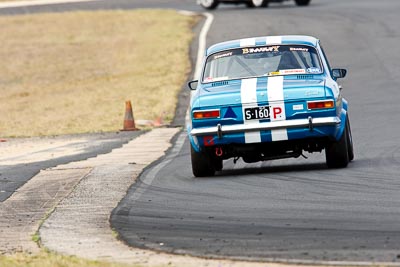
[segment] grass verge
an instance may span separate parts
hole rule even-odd
[[[39,254],[35,255],[31,255],[22,253],[15,254],[11,256],[0,256],[0,266],[5,267],[83,267],[81,266],[90,267],[140,267],[137,265],[129,265],[105,262],[86,260],[71,256],[65,256],[43,251]]]
[[[6,16],[0,17],[2,28],[0,32],[0,104],[0,136],[5,137],[56,135],[78,133],[116,131],[122,127],[125,109],[124,100],[131,100],[135,119],[153,120],[162,114],[167,122],[173,118],[177,101],[177,96],[190,70],[189,53],[189,45],[192,38],[191,29],[197,18],[181,15],[171,10],[135,10],[133,11],[108,11]]]

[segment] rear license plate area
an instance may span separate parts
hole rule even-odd
[[[270,117],[270,107],[268,106],[258,106],[260,107],[256,107],[246,108],[244,109],[245,119],[248,120],[256,120],[269,119]]]

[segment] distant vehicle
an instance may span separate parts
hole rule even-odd
[[[318,39],[308,36],[269,36],[229,41],[216,44],[207,49],[200,80],[189,81],[190,90],[195,90],[190,102],[190,119],[187,127],[190,142],[192,171],[195,177],[210,176],[223,169],[223,160],[233,158],[235,163],[241,157],[245,163],[302,156],[304,150],[311,153],[325,150],[327,166],[331,168],[345,168],[354,157],[348,109],[348,102],[343,98],[342,89],[337,83],[337,79],[346,77],[346,69],[331,69],[327,59]]]
[[[287,0],[197,0],[197,3],[203,7],[203,8],[211,10],[217,8],[217,7],[220,3],[233,4],[246,4],[248,8],[257,7],[267,7],[270,2],[278,2],[289,1]],[[295,0],[296,4],[299,6],[307,6],[312,1],[310,0]]]

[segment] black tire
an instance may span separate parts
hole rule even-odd
[[[339,141],[336,141],[329,144],[325,149],[326,158],[326,162],[329,168],[346,168],[349,162],[349,157],[347,141],[348,134],[347,133],[347,122],[343,133]]]
[[[348,152],[349,162],[353,160],[354,158],[353,140],[351,130],[350,124],[349,115],[347,115],[346,123],[347,131],[347,140]]]
[[[190,146],[191,152],[191,157],[192,171],[194,176],[197,177],[201,177],[214,176],[215,172],[215,168],[207,154],[195,151],[192,146]]]
[[[310,5],[308,4],[312,1],[310,0],[295,0],[296,4],[299,6],[305,6]]]
[[[212,10],[218,7],[219,3],[219,0],[200,0],[200,5],[204,8],[210,10]]]
[[[248,0],[250,1],[246,3],[247,7],[252,8],[256,7],[254,8],[268,7],[269,1],[270,0]]]
[[[215,171],[221,171],[223,168],[223,160],[218,158],[216,158],[213,160],[213,164]]]

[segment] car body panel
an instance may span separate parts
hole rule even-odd
[[[294,144],[298,141],[307,140],[318,140],[323,137],[332,140],[339,140],[343,133],[346,123],[348,103],[342,96],[336,80],[332,78],[328,62],[320,46],[318,39],[308,36],[267,36],[235,40],[216,44],[208,48],[204,59],[203,70],[197,89],[193,92],[190,105],[190,118],[187,127],[190,142],[194,150],[198,152],[204,151],[208,147],[220,147],[239,146],[249,144],[266,144],[289,141]],[[207,57],[214,54],[233,49],[251,47],[256,48],[271,45],[303,45],[315,48],[320,56],[322,69],[320,74],[307,73],[288,75],[249,77],[219,81],[204,82],[203,77]],[[209,119],[193,119],[193,112],[201,110],[212,110],[217,108],[220,112],[220,117]],[[328,101],[333,101],[334,107],[315,110],[308,110],[307,101]],[[261,106],[264,114],[269,114],[268,118],[246,120],[246,116],[259,112]]]

